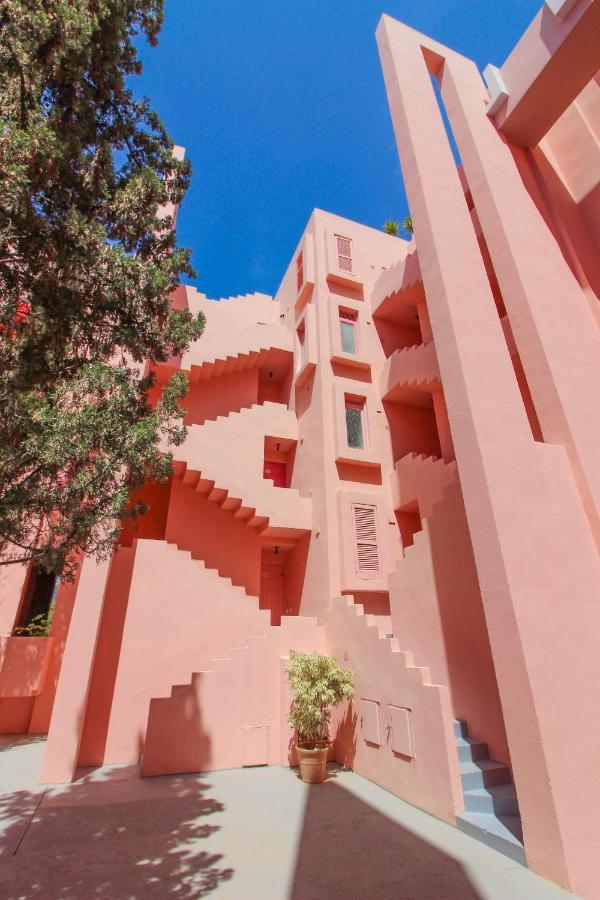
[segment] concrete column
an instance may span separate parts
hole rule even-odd
[[[600,659],[599,646],[600,624],[600,564],[565,450],[533,440],[476,238],[427,69],[438,72],[450,51],[384,16],[377,33],[389,101],[401,161],[472,541],[523,821],[528,862],[534,869],[588,897],[599,896],[600,856],[593,845],[600,799],[600,782],[595,776],[600,764]]]
[[[568,266],[553,235],[523,184],[511,152],[485,114],[485,89],[474,62],[455,55],[449,55],[445,60],[440,78],[442,95],[459,150],[463,167],[488,247],[545,441],[564,445],[567,451],[593,531],[600,546],[600,427],[598,415],[598,399],[600,395],[600,335],[585,295]]]
[[[76,768],[84,722],[92,669],[110,562],[97,563],[94,559],[86,557],[83,562],[76,599],[71,619],[57,687],[40,779],[44,783],[66,783],[72,781]]]

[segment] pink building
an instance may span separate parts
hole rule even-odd
[[[501,68],[487,67],[487,89],[473,62],[385,16],[376,33],[415,235],[409,242],[315,209],[274,299],[256,293],[215,303],[191,288],[179,288],[173,303],[206,312],[206,334],[186,355],[159,369],[159,382],[177,367],[188,373],[188,439],[175,453],[172,479],[143,489],[151,510],[105,565],[84,558],[75,584],[58,586],[34,572],[0,569],[0,731],[49,733],[41,781],[69,782],[78,766],[139,763],[142,776],[294,761],[283,666],[290,648],[333,652],[354,671],[356,697],[335,721],[335,757],[407,801],[477,836],[586,898],[600,897],[598,822],[600,804],[600,341],[598,306],[600,283],[600,0],[548,0]],[[52,630],[48,638],[11,637],[12,628],[55,602]],[[455,163],[432,82],[436,82],[461,158]]]

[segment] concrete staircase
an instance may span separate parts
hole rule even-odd
[[[432,391],[440,387],[440,374],[434,345],[432,341],[427,343],[419,344],[395,350],[387,360],[382,371],[380,388],[382,399],[398,402],[412,403],[414,405],[424,405]]]
[[[482,741],[469,739],[467,723],[454,719],[454,726],[463,790],[465,809],[456,818],[458,828],[525,866],[525,858],[521,822],[515,789],[508,766],[489,758],[487,745]]]
[[[295,414],[284,405],[265,401],[204,423],[200,426],[190,425],[185,443],[178,447],[171,447],[165,442],[163,450],[173,454],[173,468],[177,476],[236,517],[270,536],[294,537],[311,530],[312,524],[312,507],[310,498],[303,497],[294,488],[277,488],[263,477],[264,440],[267,435],[294,442],[298,437],[298,424]]]
[[[399,295],[403,295],[403,299],[410,306],[422,292],[422,278],[416,250],[412,250],[382,273],[376,281],[371,294],[371,306],[373,314],[384,318],[392,313],[393,301]]]
[[[440,458],[410,452],[396,463],[391,479],[391,486],[394,509],[401,509],[408,506],[416,501],[422,518],[432,515],[434,505],[443,499],[444,489],[458,479],[457,465],[455,461],[446,463]]]
[[[193,343],[182,357],[180,368],[191,371],[193,378],[203,378],[267,364],[269,355],[286,354],[291,358],[294,347],[293,333],[281,324],[279,305],[269,296],[262,294],[252,294],[219,301],[209,300],[203,295],[188,289],[187,296],[190,311],[195,314],[202,312],[206,319],[206,327],[201,339]]]

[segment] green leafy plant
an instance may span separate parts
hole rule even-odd
[[[184,439],[182,399],[188,385],[182,371],[161,388],[154,383],[154,365],[181,353],[203,332],[204,316],[172,308],[171,298],[183,275],[192,275],[190,251],[177,245],[173,212],[189,188],[190,164],[178,158],[168,134],[147,100],[134,96],[131,84],[142,68],[137,49],[143,38],[155,46],[162,23],[164,0],[4,0],[0,5],[0,185],[0,541],[0,566],[30,562],[69,579],[80,551],[101,559],[111,555],[123,516],[144,513],[144,504],[129,503],[132,491],[149,479],[166,479],[172,467],[161,440],[175,445]]]
[[[293,697],[287,722],[297,731],[299,743],[314,745],[327,740],[331,710],[345,700],[351,699],[354,693],[351,670],[340,666],[336,657],[315,652],[307,653],[290,650],[290,662],[286,669],[287,677]]]
[[[35,616],[24,626],[18,626],[13,629],[12,636],[37,637],[45,637],[49,635],[53,616],[53,608],[46,614],[39,614]]]
[[[399,225],[397,221],[392,220],[388,220],[383,224],[383,229],[388,235],[397,236],[399,229]]]
[[[413,228],[412,217],[409,215],[402,220],[401,226],[402,230],[408,233],[413,234]]]

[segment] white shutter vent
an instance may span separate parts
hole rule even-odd
[[[355,557],[356,573],[365,577],[375,577],[380,572],[380,564],[376,522],[376,505],[353,504],[352,508],[353,512],[355,533]]]
[[[351,275],[353,273],[352,256],[352,240],[346,237],[335,235],[337,255],[337,264],[340,271]]]

